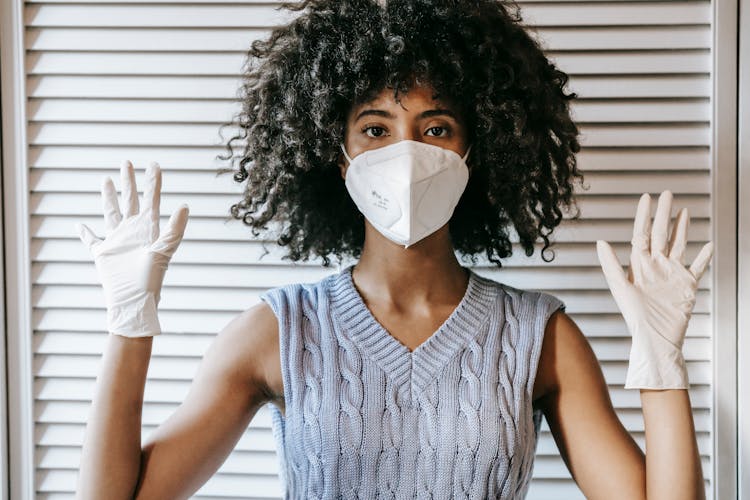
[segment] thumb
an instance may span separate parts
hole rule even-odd
[[[704,273],[709,262],[713,256],[714,248],[713,242],[710,241],[704,245],[690,267],[690,271],[694,276],[696,281],[699,281]]]
[[[597,254],[606,280],[610,288],[621,285],[628,281],[627,277],[613,249],[609,243],[602,240],[597,240]]]
[[[167,224],[167,228],[153,244],[151,250],[159,253],[169,258],[171,258],[181,241],[187,224],[189,212],[189,208],[187,204],[182,204],[178,209],[173,212]]]
[[[75,223],[75,229],[80,239],[87,247],[90,250],[93,245],[98,242],[101,241],[87,225],[80,223]]]

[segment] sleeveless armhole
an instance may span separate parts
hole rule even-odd
[[[527,306],[523,308],[522,314],[526,315],[526,324],[531,327],[530,332],[533,341],[526,353],[528,357],[528,374],[524,400],[523,419],[531,417],[531,428],[522,425],[526,443],[519,475],[513,498],[524,498],[530,486],[543,415],[542,409],[533,409],[533,390],[538,368],[546,327],[551,316],[558,310],[565,310],[565,305],[562,301],[547,293],[522,291]]]
[[[528,400],[532,410],[535,433],[538,436],[541,425],[541,421],[543,414],[541,409],[534,410],[532,396],[540,359],[542,346],[547,325],[549,320],[554,313],[558,311],[565,311],[566,305],[558,298],[548,293],[538,292],[538,299],[536,303],[536,308],[534,316],[536,323],[533,329],[535,333],[535,339],[531,349],[529,361],[529,371],[528,384],[526,389],[529,396]]]
[[[529,394],[533,393],[533,389],[536,377],[538,366],[540,360],[541,350],[547,325],[552,315],[559,310],[564,312],[566,306],[561,300],[550,294],[539,292],[539,297],[536,306],[536,310],[534,315],[537,323],[534,327],[534,331],[537,335],[531,349],[529,363],[530,374],[528,382],[527,390]]]
[[[289,394],[289,378],[288,369],[285,362],[287,357],[288,341],[288,335],[293,319],[290,314],[292,306],[289,294],[294,292],[290,288],[294,285],[287,285],[280,287],[272,288],[261,294],[260,299],[264,302],[269,305],[277,319],[278,325],[278,330],[280,358],[280,364],[282,373],[283,397],[287,402]]]
[[[289,294],[291,285],[287,285],[270,289],[260,295],[260,300],[269,305],[276,317],[278,322],[279,349],[284,401],[287,410],[290,404],[289,393],[289,378],[287,358],[287,340],[291,322]],[[286,420],[279,407],[273,403],[269,403],[272,423],[272,432],[278,457],[279,476],[282,492],[282,498],[290,498],[290,493],[287,489],[287,478],[285,448]]]

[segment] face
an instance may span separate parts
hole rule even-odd
[[[404,140],[420,141],[452,150],[463,156],[468,146],[464,121],[457,110],[446,102],[433,98],[434,92],[429,86],[415,86],[406,94],[399,93],[400,104],[394,100],[392,89],[385,89],[371,101],[353,107],[347,118],[344,146],[350,158],[354,158],[363,152]],[[341,170],[341,177],[345,178],[348,162],[342,153],[340,155],[339,166]]]

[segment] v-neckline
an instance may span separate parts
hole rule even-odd
[[[469,278],[466,290],[460,302],[440,327],[412,351],[389,332],[375,317],[366,305],[352,278],[353,263],[331,277],[333,281],[329,290],[332,309],[347,338],[351,339],[365,354],[382,368],[387,376],[391,378],[400,390],[422,390],[441,370],[482,328],[491,315],[499,284],[477,274],[467,267]]]

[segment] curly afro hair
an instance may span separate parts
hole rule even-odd
[[[498,266],[512,251],[510,231],[514,229],[527,256],[533,255],[535,242],[543,239],[542,259],[549,248],[551,231],[563,220],[562,210],[574,208],[574,182],[584,180],[576,165],[579,130],[569,114],[569,101],[578,95],[563,92],[569,77],[546,58],[541,47],[520,24],[519,7],[511,1],[471,0],[307,0],[279,7],[300,12],[286,24],[273,29],[267,39],[253,41],[248,52],[239,94],[243,110],[233,118],[237,134],[225,145],[233,167],[220,169],[221,173],[234,172],[234,181],[246,182],[242,199],[230,207],[231,215],[251,227],[253,236],[271,232],[279,245],[289,247],[285,259],[308,261],[311,254],[322,258],[324,267],[330,265],[330,257],[360,256],[364,240],[364,219],[347,192],[337,164],[345,132],[346,119],[351,107],[370,100],[385,89],[393,89],[397,103],[399,92],[408,92],[414,82],[427,82],[440,98],[456,106],[465,120],[468,141],[472,144],[470,179],[448,225],[454,248],[474,262],[480,252]]]

